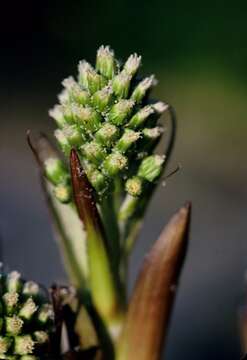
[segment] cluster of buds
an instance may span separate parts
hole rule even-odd
[[[95,68],[85,60],[79,62],[77,79],[70,77],[62,81],[63,89],[58,98],[59,102],[49,113],[56,123],[55,137],[64,156],[54,148],[45,136],[41,136],[34,146],[29,135],[28,140],[41,169],[44,189],[56,230],[65,265],[71,284],[77,289],[79,305],[75,312],[75,328],[79,341],[79,351],[97,351],[106,359],[129,360],[139,358],[144,360],[160,358],[162,341],[169,321],[174,292],[170,290],[176,286],[184,255],[188,233],[190,214],[190,205],[185,206],[174,216],[149,254],[139,277],[131,301],[127,301],[127,286],[128,258],[139,232],[147,207],[168,162],[173,147],[175,136],[175,113],[171,106],[149,98],[150,92],[156,82],[154,75],[142,79],[138,74],[142,58],[136,54],[131,55],[124,64],[119,62],[110,48],[101,46],[97,52]],[[171,130],[162,153],[155,151],[165,131],[160,117],[167,111],[170,116]],[[148,325],[140,339],[140,330],[146,321]],[[77,352],[77,347],[70,346],[70,351]],[[69,321],[68,330],[74,328]]]
[[[169,108],[166,104],[149,100],[148,96],[156,81],[153,75],[142,79],[138,77],[137,73],[141,63],[141,57],[136,54],[131,55],[123,65],[116,60],[113,51],[107,46],[101,46],[97,53],[95,70],[87,61],[80,61],[78,68],[79,72],[77,81],[71,76],[62,82],[64,89],[58,97],[59,103],[49,112],[59,128],[55,131],[55,136],[65,155],[69,155],[72,148],[77,150],[90,183],[96,191],[100,199],[103,194],[116,187],[116,182],[122,187],[122,191],[127,193],[134,197],[139,197],[148,190],[149,184],[153,185],[161,175],[165,161],[165,155],[154,155],[153,152],[163,133],[163,126],[157,122],[163,112]],[[57,168],[53,169],[54,175],[48,170],[50,180],[56,184],[56,195],[62,202],[68,201],[70,193],[65,174],[61,165],[61,179],[57,179]]]
[[[2,273],[0,281],[1,285],[0,320],[0,359],[10,359],[33,360],[40,359],[40,354],[44,355],[48,351],[50,339],[50,335],[53,329],[53,314],[52,305],[48,302],[46,297],[41,290],[38,284],[32,281],[24,281],[18,272],[14,271],[6,275]]]

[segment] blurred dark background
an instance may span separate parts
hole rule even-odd
[[[10,1],[1,3],[0,27],[1,31],[0,84],[1,107],[0,152],[1,173],[0,182],[0,232],[2,240],[2,256],[9,269],[20,269],[25,276],[49,284],[54,280],[64,281],[65,277],[56,245],[53,239],[48,216],[41,193],[34,161],[25,141],[25,130],[52,132],[53,125],[46,112],[55,102],[62,78],[75,73],[78,61],[83,58],[94,61],[96,48],[102,44],[111,45],[119,58],[125,59],[130,53],[135,51],[143,55],[143,73],[154,72],[160,81],[155,92],[156,96],[175,105],[179,120],[179,128],[176,148],[170,168],[174,168],[180,162],[183,169],[158,190],[150,207],[140,239],[132,258],[131,269],[131,287],[144,254],[148,249],[173,211],[187,199],[193,201],[193,220],[189,252],[183,272],[170,332],[166,358],[175,360],[194,359],[239,359],[238,308],[244,300],[244,275],[247,264],[247,232],[246,213],[247,209],[246,122],[247,71],[246,22],[247,2],[209,1],[205,2],[176,0],[172,2],[164,0],[144,1],[64,1]]]

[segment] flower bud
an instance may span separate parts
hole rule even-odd
[[[63,104],[61,108],[63,113],[63,116],[66,122],[66,124],[74,124],[75,121],[73,111],[73,104],[71,103],[66,103],[68,104]]]
[[[69,103],[70,101],[70,97],[69,93],[67,89],[63,89],[58,95],[57,97],[59,102],[61,105],[65,105]]]
[[[127,180],[125,186],[126,191],[132,196],[136,197],[137,196],[141,195],[143,187],[143,184],[142,179],[136,176],[132,178]]]
[[[0,355],[1,357],[8,352],[8,350],[10,347],[12,342],[11,339],[6,337],[0,336]]]
[[[59,128],[63,128],[66,124],[67,123],[64,117],[63,110],[61,105],[56,105],[51,109],[49,111],[49,116],[53,118],[54,119],[56,123]]]
[[[125,156],[118,152],[114,152],[107,156],[103,163],[103,168],[108,175],[110,176],[114,176],[118,174],[121,171],[126,168],[128,161],[126,157]]]
[[[42,330],[38,331],[35,331],[34,334],[35,341],[39,344],[44,344],[48,342],[49,338],[48,334],[44,331],[40,331]]]
[[[149,105],[146,106],[140,110],[132,117],[127,125],[129,127],[133,129],[135,129],[142,126],[149,116],[153,114],[154,112],[153,108]]]
[[[141,62],[141,56],[139,56],[135,53],[131,55],[129,57],[124,65],[124,69],[128,75],[134,76],[135,75],[137,71],[140,66]]]
[[[131,100],[132,99],[137,103],[141,102],[144,97],[149,89],[156,84],[156,81],[154,75],[150,75],[152,76],[146,78],[139,83],[134,90],[131,96]]]
[[[159,141],[164,131],[163,127],[159,126],[157,126],[153,128],[147,128],[143,129],[142,133],[143,137],[142,142],[142,147],[150,151],[155,148],[155,147]]]
[[[164,156],[156,155],[150,155],[142,160],[141,164],[138,171],[138,176],[150,182],[152,182],[158,178],[162,171],[165,158]]]
[[[97,168],[90,164],[91,165],[86,165],[86,174],[89,180],[93,187],[97,192],[101,192],[107,188],[108,184],[108,182],[106,176],[100,171]]]
[[[91,101],[94,107],[101,112],[105,111],[111,103],[113,98],[113,92],[111,86],[107,86],[102,89],[98,91],[92,96]]]
[[[7,276],[6,283],[7,291],[10,292],[17,292],[21,289],[22,285],[21,279],[21,275],[20,273],[16,271],[11,271]]]
[[[96,132],[95,137],[97,141],[98,142],[104,146],[108,147],[111,146],[118,137],[119,136],[119,132],[118,128],[114,125],[110,123],[106,123]]]
[[[28,281],[24,284],[22,293],[25,295],[30,296],[36,296],[38,295],[40,290],[39,286],[36,282],[32,281]]]
[[[117,125],[121,125],[125,123],[130,115],[132,111],[134,105],[134,101],[130,100],[120,100],[119,102],[114,105],[113,106],[110,111],[108,115],[109,121],[114,124]]]
[[[62,84],[65,88],[68,94],[69,98],[69,100],[73,102],[73,101],[78,103],[82,105],[85,105],[89,103],[89,96],[88,92],[80,87],[73,77],[69,77],[65,79],[64,79],[62,83]]]
[[[26,320],[30,320],[38,308],[32,298],[28,298],[24,304],[22,306],[19,312],[19,316],[24,319]]]
[[[84,156],[90,161],[96,165],[100,164],[106,156],[106,152],[104,148],[98,143],[95,141],[91,141],[93,142],[86,143],[82,148],[81,146],[81,150]]]
[[[126,128],[122,136],[117,143],[115,147],[115,149],[122,153],[125,153],[133,144],[137,142],[137,141],[140,137],[140,132],[136,132],[132,130]]]
[[[53,189],[55,197],[62,203],[65,204],[69,203],[71,201],[72,193],[70,186],[69,186],[65,184],[61,183],[61,184],[56,185],[54,189]]]
[[[37,318],[40,323],[44,325],[53,320],[54,318],[54,313],[51,305],[49,304],[44,304],[41,306],[41,310],[40,308]]]
[[[87,61],[83,60],[79,62],[78,69],[79,74],[78,75],[78,80],[80,85],[87,89],[88,87],[88,82],[87,75],[88,71],[93,70],[93,68]]]
[[[3,295],[3,301],[6,309],[6,313],[8,314],[12,314],[16,309],[18,304],[19,297],[18,293],[14,292],[8,292]]]
[[[34,349],[34,346],[35,344],[30,335],[25,335],[21,336],[16,336],[15,339],[14,350],[15,354],[20,355],[25,355],[32,354]]]
[[[45,175],[50,182],[55,185],[62,183],[67,182],[68,176],[68,174],[65,168],[63,163],[60,159],[51,157],[45,160],[44,165]]]
[[[130,86],[131,78],[131,77],[127,72],[123,71],[122,72],[115,76],[112,82],[112,87],[115,94],[118,98],[127,98],[128,96]]]
[[[93,133],[98,130],[102,121],[102,118],[100,114],[90,107],[89,106],[85,107],[81,106],[74,106],[73,109],[73,113],[75,117],[77,124],[82,127],[82,129],[88,132]]]
[[[7,317],[5,318],[5,322],[6,332],[10,335],[14,336],[19,334],[21,331],[24,323],[22,319],[15,315],[12,317]]]
[[[80,130],[77,125],[68,125],[64,127],[63,132],[69,143],[72,147],[78,147],[82,145],[86,140],[85,136],[83,134]]]
[[[158,115],[160,115],[164,112],[169,108],[169,105],[164,103],[165,102],[160,101],[158,102],[157,102],[153,104],[152,103],[152,107]]]
[[[98,74],[97,73],[94,69],[91,69],[87,70],[87,77],[88,89],[91,94],[93,94],[97,91],[101,89],[105,86],[106,86],[107,82],[105,78],[102,75]]]
[[[71,149],[71,145],[70,145],[68,140],[63,131],[59,129],[57,129],[56,131],[55,129],[54,135],[56,138],[58,143],[62,150],[65,154],[65,155],[69,155]]]
[[[111,79],[114,75],[116,71],[116,61],[114,57],[114,53],[113,50],[111,50],[109,46],[102,46],[98,49],[97,53],[96,64],[96,70],[100,72],[102,75],[109,79]]]

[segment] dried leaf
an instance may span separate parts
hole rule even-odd
[[[85,171],[83,170],[79,159],[75,150],[72,150],[71,153],[70,166],[71,164],[71,173],[74,196],[80,218],[85,225],[87,231],[89,231],[88,227],[89,228],[93,227],[95,233],[104,239],[103,228],[102,224],[97,208],[96,203],[94,198],[93,189],[87,178]]]
[[[136,359],[147,360],[157,360],[161,357],[163,341],[167,334],[169,321],[179,276],[185,255],[188,236],[190,217],[190,204],[186,204],[173,216],[146,258],[141,271],[138,277],[129,307],[126,321],[120,342],[117,355],[117,360],[132,360]]]

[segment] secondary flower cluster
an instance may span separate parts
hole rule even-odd
[[[53,312],[51,304],[48,303],[38,284],[31,281],[23,281],[19,273],[14,271],[7,275],[1,274],[0,285],[1,283],[0,316],[0,359],[13,359],[32,360],[39,359],[39,353],[44,353],[49,343],[49,337],[53,324]]]
[[[132,196],[139,197],[149,185],[155,182],[161,174],[165,160],[164,156],[152,154],[163,133],[163,127],[157,122],[162,113],[167,109],[167,105],[162,102],[153,102],[148,99],[149,92],[156,82],[153,75],[142,79],[138,77],[137,73],[141,63],[141,57],[136,54],[131,55],[122,66],[115,58],[113,51],[108,47],[101,46],[97,53],[95,70],[87,61],[81,61],[78,67],[79,73],[76,81],[72,76],[62,82],[64,89],[58,97],[60,102],[49,113],[55,120],[58,127],[55,133],[56,138],[64,153],[68,156],[72,147],[78,151],[84,169],[91,184],[99,196],[114,187],[128,193]],[[49,179],[54,183],[56,196],[63,202],[70,202],[71,196],[69,178],[61,162],[53,159],[47,163],[47,171]]]

